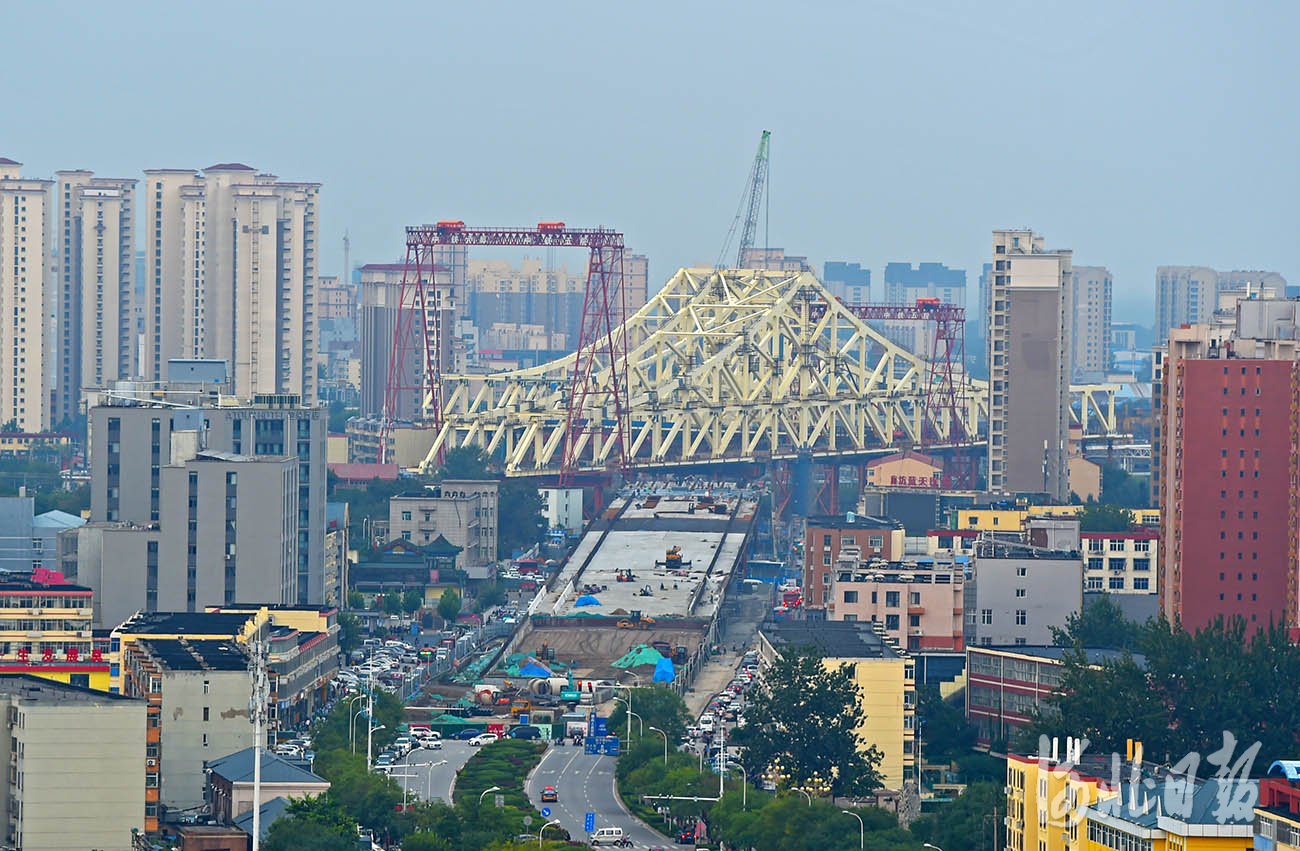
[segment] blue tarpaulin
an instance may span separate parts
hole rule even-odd
[[[534,660],[530,660],[521,666],[519,672],[520,676],[531,677],[549,677],[553,675],[551,671]]]
[[[675,671],[673,663],[671,659],[664,657],[657,663],[653,677],[654,682],[672,683],[675,679]]]
[[[599,601],[596,597],[589,595],[583,595],[578,597],[575,603],[575,606],[597,606],[601,605]]]

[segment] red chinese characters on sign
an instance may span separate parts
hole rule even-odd
[[[42,655],[41,662],[54,662],[54,651],[52,647],[47,647],[42,650]]]
[[[18,649],[17,654],[19,661],[25,663],[29,661],[30,652],[28,648],[24,647]]]
[[[75,663],[79,661],[79,649],[74,647],[67,649],[66,654],[67,661]]]
[[[91,658],[92,662],[102,662],[102,650],[97,648],[92,650]]]

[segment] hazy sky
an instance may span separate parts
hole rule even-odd
[[[323,182],[322,272],[340,271],[343,229],[351,231],[354,263],[390,260],[403,250],[403,225],[450,218],[477,224],[529,224],[552,219],[622,228],[631,246],[650,255],[652,280],[664,280],[679,266],[716,257],[736,208],[761,129],[773,130],[771,243],[813,260],[848,259],[869,264],[878,283],[885,262],[933,260],[967,268],[972,293],[994,227],[1032,225],[1055,247],[1073,247],[1076,264],[1107,265],[1115,275],[1115,317],[1151,323],[1154,266],[1167,263],[1274,269],[1300,282],[1297,75],[1293,52],[1300,5],[1280,2],[881,3],[573,3],[558,2],[68,3],[43,1],[6,3],[4,49],[0,53],[0,154],[21,161],[33,177],[80,166],[111,176],[136,176],[147,167],[196,167],[234,159],[291,179]]]

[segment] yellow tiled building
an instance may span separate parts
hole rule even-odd
[[[1007,770],[1006,851],[1244,851],[1253,849],[1255,820],[1249,808],[1224,807],[1224,800],[1254,800],[1254,789],[1224,788],[1257,785],[1260,781],[1231,778],[1191,779],[1189,789],[1182,788],[1183,777],[1171,776],[1169,768],[1142,763],[1141,743],[1130,743],[1128,758],[1118,763],[1118,773],[1110,755],[1079,753],[1077,740],[1067,739],[1063,760],[1047,757],[1008,755]],[[1275,851],[1286,851],[1280,844]]]
[[[898,790],[915,776],[915,667],[913,659],[866,623],[835,621],[821,622],[793,621],[764,626],[760,633],[759,653],[764,665],[769,665],[783,648],[815,645],[824,653],[823,664],[828,670],[848,665],[867,719],[857,731],[866,746],[875,746],[883,755],[878,769],[884,788]]]

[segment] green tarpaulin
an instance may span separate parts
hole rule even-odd
[[[660,660],[664,658],[660,651],[646,645],[642,644],[637,646],[611,664],[615,667],[628,668],[644,665],[657,665]]]

